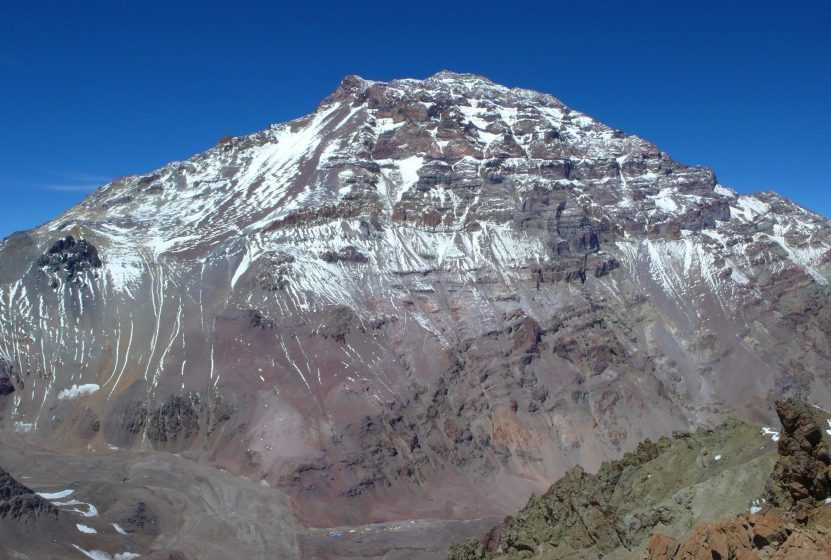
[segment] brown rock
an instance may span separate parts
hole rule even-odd
[[[827,535],[822,535],[801,531],[797,531],[774,554],[770,556],[770,560],[810,560],[831,559],[831,542]]]
[[[674,558],[679,546],[676,540],[670,537],[660,534],[654,534],[650,540],[647,549],[648,558],[656,560],[669,560]]]

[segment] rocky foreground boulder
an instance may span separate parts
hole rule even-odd
[[[595,475],[576,467],[541,496],[533,498],[516,516],[510,517],[479,540],[452,547],[449,560],[577,559],[716,560],[808,559],[831,558],[831,508],[826,507],[829,496],[828,478],[830,461],[826,433],[829,414],[794,400],[778,401],[776,407],[783,429],[780,433],[731,420],[716,429],[645,442],[621,460],[605,463]]]
[[[829,509],[831,462],[828,452],[827,429],[830,425],[827,414],[794,400],[776,402],[776,408],[784,430],[778,446],[779,457],[767,485],[767,507],[760,513],[742,516],[725,522],[700,525],[687,537],[678,540],[659,534],[654,535],[649,542],[647,560],[810,560],[831,558],[831,513]]]
[[[578,467],[570,471],[541,496],[533,497],[519,513],[506,519],[483,538],[453,548],[449,556],[450,560],[541,558],[551,559],[637,558],[655,529],[666,528],[681,533],[701,519],[713,519],[745,511],[750,507],[752,497],[761,495],[775,462],[775,444],[754,426],[733,419],[713,430],[703,430],[661,438],[656,442],[646,441],[618,461],[605,463],[596,474],[591,474]]]
[[[0,520],[9,521],[25,522],[34,521],[41,517],[57,517],[58,509],[33,491],[13,478],[8,472],[0,467]]]

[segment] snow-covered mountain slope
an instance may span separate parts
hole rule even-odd
[[[645,140],[611,128],[545,94],[499,86],[480,76],[442,72],[427,79],[374,82],[350,76],[312,114],[251,135],[224,139],[208,151],[144,175],[118,179],[43,227],[8,237],[0,247],[0,403],[3,429],[27,433],[54,448],[106,453],[113,446],[178,451],[288,491],[302,520],[320,526],[429,516],[462,518],[505,513],[577,463],[593,468],[646,438],[715,421],[728,413],[769,421],[772,400],[791,393],[831,406],[831,303],[831,223],[771,192],[744,197],[719,184],[710,169],[682,165]]]

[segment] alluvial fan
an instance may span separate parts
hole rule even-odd
[[[246,136],[226,138],[205,152],[144,175],[116,179],[52,222],[8,237],[0,246],[0,428],[12,440],[67,455],[174,452],[288,496],[292,515],[308,526],[331,527],[412,519],[474,519],[511,512],[576,464],[592,470],[649,437],[716,424],[728,414],[773,423],[773,400],[789,395],[831,406],[831,222],[771,192],[744,197],[719,184],[712,169],[679,164],[647,140],[613,129],[541,92],[507,88],[476,75],[441,72],[425,80],[368,81],[351,75],[310,115]]]

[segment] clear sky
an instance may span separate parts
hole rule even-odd
[[[323,3],[222,1],[8,1],[0,1],[0,236],[44,222],[114,177],[147,171],[208,148],[222,136],[247,133],[307,113],[349,73],[382,80],[404,77],[425,77],[442,69],[483,74],[500,83],[545,91],[608,124],[652,140],[679,161],[713,166],[721,182],[743,192],[772,189],[826,215],[831,215],[831,197],[828,193],[831,158],[831,9],[828,2],[582,1],[476,3],[404,1]]]

